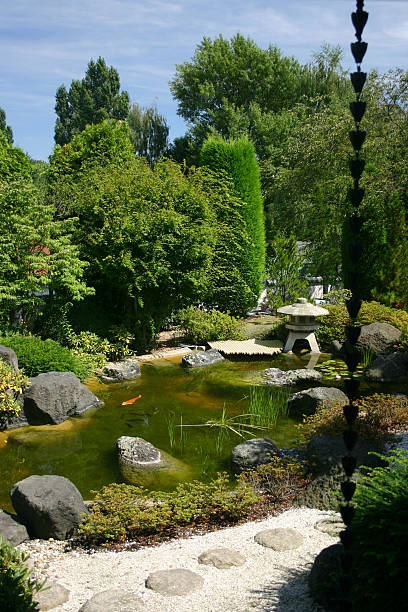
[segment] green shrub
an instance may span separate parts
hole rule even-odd
[[[18,396],[21,395],[28,385],[28,379],[21,370],[16,371],[7,363],[0,358],[0,418],[15,416],[20,412],[20,406],[17,400]]]
[[[41,373],[52,371],[72,371],[83,381],[89,374],[89,370],[69,349],[50,339],[44,340],[36,336],[23,336],[15,335],[6,337],[0,338],[0,343],[11,348],[16,352],[18,359],[20,365],[28,376],[35,376]]]
[[[389,433],[408,429],[408,397],[383,394],[375,394],[355,401],[359,408],[359,412],[355,424],[355,429],[361,437],[368,440],[381,447]],[[301,441],[305,441],[314,435],[341,435],[345,428],[345,423],[342,405],[331,408],[320,408],[312,415],[305,417],[303,424],[299,425]]]
[[[0,599],[2,612],[29,612],[39,610],[38,605],[34,600],[35,594],[43,589],[45,582],[41,583],[31,578],[32,569],[31,571],[25,563],[27,555],[14,548],[7,542],[3,543],[0,536]]]
[[[408,458],[406,451],[396,450],[389,456],[380,456],[389,466],[368,469],[367,475],[362,475],[355,494],[356,513],[351,526],[351,531],[354,536],[353,565],[353,609],[369,612],[388,610],[402,610],[407,607],[408,593]]]
[[[237,319],[229,314],[214,309],[208,312],[204,311],[192,306],[190,306],[179,312],[179,318],[180,326],[185,329],[187,334],[195,344],[204,343],[208,341],[227,340],[233,339],[237,340],[241,340],[245,338],[245,334],[242,330],[242,325],[239,319]]]
[[[316,332],[316,338],[321,345],[329,344],[335,340],[342,342],[345,340],[345,327],[349,319],[346,307],[341,305],[325,305],[330,314],[319,318],[319,328]],[[408,324],[408,312],[400,309],[389,308],[377,302],[363,302],[357,320],[357,324],[361,325],[365,325],[377,322],[389,323],[402,331]]]
[[[293,458],[287,457],[271,456],[269,464],[259,466],[255,469],[242,472],[238,479],[239,483],[244,484],[253,488],[255,492],[267,496],[275,506],[292,502],[302,489],[310,482],[310,478],[306,475],[307,471],[307,467],[305,463]]]
[[[96,492],[95,503],[79,528],[79,535],[87,541],[100,544],[111,541],[122,541],[148,535],[158,535],[176,526],[199,522],[215,523],[235,521],[242,517],[259,498],[250,487],[241,482],[235,490],[230,490],[228,477],[224,472],[210,483],[192,482],[179,484],[173,492],[148,492],[142,488],[124,484],[111,484]]]

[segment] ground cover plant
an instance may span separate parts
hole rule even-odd
[[[111,484],[95,492],[95,502],[79,528],[79,542],[100,545],[115,542],[122,543],[130,539],[136,546],[157,542],[184,534],[189,535],[192,529],[201,532],[207,531],[247,520],[251,520],[288,508],[300,490],[308,484],[309,480],[303,464],[291,458],[272,457],[269,464],[241,474],[233,488],[226,473],[218,474],[217,478],[208,483],[196,481],[179,484],[173,492],[149,492],[142,488],[124,484]]]
[[[35,600],[35,595],[44,588],[45,582],[41,583],[35,580],[31,576],[32,571],[26,566],[27,555],[14,548],[7,541],[3,542],[0,536],[0,599],[2,612],[32,612],[40,609]]]
[[[408,398],[404,396],[399,396],[384,394],[374,394],[367,397],[356,400],[355,404],[359,406],[359,413],[354,426],[359,436],[374,443],[380,450],[388,435],[396,432],[408,430]],[[304,442],[314,435],[342,435],[344,428],[344,418],[342,406],[337,406],[332,408],[320,408],[313,414],[304,418],[304,422],[299,427],[300,441]]]

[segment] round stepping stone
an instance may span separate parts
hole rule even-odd
[[[332,517],[330,518],[322,519],[315,524],[315,529],[328,534],[333,537],[339,537],[340,531],[342,531],[345,527],[340,517]]]
[[[170,570],[161,570],[151,573],[148,577],[145,584],[147,588],[166,596],[175,596],[186,595],[202,587],[204,583],[204,579],[197,574],[189,570],[183,569],[172,569]]]
[[[35,594],[34,599],[38,604],[40,612],[51,610],[63,604],[69,600],[70,593],[68,589],[58,583],[54,581],[47,581],[46,585],[47,589]]]
[[[277,528],[275,529],[270,529],[259,532],[254,538],[257,543],[268,548],[270,548],[276,551],[283,551],[296,549],[302,545],[303,541],[303,536],[294,529],[288,528]]]
[[[137,595],[116,589],[110,589],[96,594],[86,602],[79,610],[79,612],[135,612],[138,610],[143,610],[145,607],[143,602]]]
[[[198,558],[198,562],[201,564],[212,565],[219,569],[228,569],[234,566],[242,566],[246,560],[244,556],[238,552],[232,549],[222,548],[211,549],[202,553]]]

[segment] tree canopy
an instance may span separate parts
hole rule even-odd
[[[13,135],[12,128],[8,125],[6,123],[6,115],[5,111],[1,108],[0,109],[0,132],[2,132],[5,136],[7,140],[7,141],[11,146],[13,143]]]
[[[130,103],[129,94],[125,91],[119,93],[120,87],[120,81],[118,72],[112,65],[108,68],[103,58],[99,57],[96,62],[91,59],[86,70],[85,77],[81,80],[73,80],[68,92],[64,84],[60,86],[56,93],[56,102],[55,109],[57,116],[55,127],[55,144],[63,145],[69,143],[74,135],[83,131],[87,125],[96,124],[110,118],[121,120],[126,120],[128,116]]]
[[[135,149],[136,154],[145,158],[151,167],[156,160],[166,151],[168,144],[169,127],[164,116],[160,115],[156,107],[142,108],[137,104],[133,104],[129,112],[128,121],[130,137]]]

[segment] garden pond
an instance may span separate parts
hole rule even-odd
[[[181,367],[181,356],[154,360],[141,364],[142,376],[133,381],[105,385],[92,378],[86,385],[106,404],[102,407],[88,411],[84,416],[70,419],[61,424],[22,428],[0,433],[0,508],[12,510],[9,493],[14,483],[32,474],[55,474],[67,477],[76,485],[85,499],[93,498],[90,492],[112,482],[123,482],[116,454],[116,440],[121,436],[138,436],[183,462],[187,467],[185,479],[210,480],[219,471],[230,471],[230,453],[233,447],[244,440],[235,431],[240,429],[238,424],[249,419],[239,417],[249,412],[254,401],[254,387],[261,379],[261,372],[267,367],[278,367],[284,370],[302,368],[308,364],[310,356],[280,355],[266,361],[226,361],[207,368],[186,369]],[[247,426],[240,432],[245,438],[270,436],[280,448],[290,448],[296,445],[301,415],[281,415],[273,425],[259,431]],[[283,404],[291,391],[269,386],[260,388],[264,400],[267,395],[274,403]],[[157,480],[152,488],[163,489],[170,487],[171,483]],[[321,354],[319,360],[321,364],[330,359],[330,355]],[[331,376],[323,384],[340,384]],[[139,396],[134,403],[126,405],[121,403]],[[224,428],[217,425],[220,421],[224,421]]]

